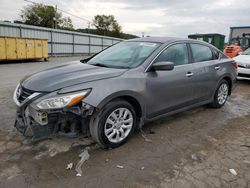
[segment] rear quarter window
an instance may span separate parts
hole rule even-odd
[[[213,51],[214,55],[214,59],[219,59],[220,57],[220,52],[219,51],[214,49]]]
[[[224,53],[220,53],[222,59],[228,59],[228,55],[227,57]]]
[[[227,56],[220,51],[215,49],[213,49],[214,55],[214,59],[222,59],[229,58]]]

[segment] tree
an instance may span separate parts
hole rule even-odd
[[[119,36],[116,36],[114,33],[110,32],[106,34],[108,35],[106,36],[114,37],[118,37],[124,39],[129,39],[138,38],[138,36],[130,34],[122,33],[119,34]],[[97,29],[90,29],[86,28],[84,29],[76,29],[76,31],[84,33],[96,34],[97,35],[103,35],[99,33],[98,33]]]
[[[35,4],[24,7],[21,11],[21,13],[20,15],[24,24],[33,25],[51,28],[71,29],[73,29],[72,21],[71,20],[69,17],[63,18],[61,13],[58,13],[54,7],[41,4]]]
[[[59,28],[61,28],[67,30],[74,30],[74,29],[71,18],[69,17],[65,17],[59,20]]]
[[[14,20],[13,23],[22,24],[23,24],[23,22],[19,20]]]
[[[112,33],[114,36],[119,37],[121,33],[122,28],[121,27],[118,23],[116,19],[115,19],[113,15],[96,15],[93,20],[93,24],[96,28],[99,33],[99,34],[106,35],[109,33]]]

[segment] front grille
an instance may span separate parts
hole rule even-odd
[[[240,77],[243,77],[250,78],[250,74],[248,74],[238,73],[239,78]]]
[[[21,93],[18,99],[19,102],[21,103],[28,97],[34,93],[34,92],[23,87],[21,89]]]

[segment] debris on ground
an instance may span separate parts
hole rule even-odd
[[[245,145],[239,145],[242,147],[249,147],[250,149],[250,145],[243,144]]]
[[[104,160],[107,162],[109,162],[109,159]]]
[[[207,135],[204,136],[209,140],[209,141],[213,143],[217,143],[219,141],[217,139],[211,136]]]
[[[73,167],[73,163],[69,163],[66,168],[66,170],[71,170]]]
[[[141,170],[144,170],[145,169],[144,165],[142,168],[141,166]]]
[[[77,164],[75,169],[77,173],[76,176],[82,176],[82,171],[81,167],[84,162],[89,159],[90,156],[88,152],[89,147],[87,148],[81,153],[80,153],[79,157],[82,158],[80,160]]]
[[[153,141],[151,139],[147,138],[146,134],[144,134],[146,133],[141,130],[141,134],[145,141],[148,142],[152,143]]]
[[[196,154],[192,154],[191,156],[192,160],[193,160],[197,161],[198,159]]]
[[[28,145],[32,143],[32,140],[30,139],[25,138],[22,142],[24,145]]]
[[[122,169],[125,167],[121,165],[117,165],[116,167]]]
[[[150,129],[149,134],[155,134],[155,132],[151,130]]]
[[[243,162],[250,165],[250,161],[246,160],[243,161]]]
[[[97,144],[93,145],[95,146],[87,146],[85,149],[89,151],[94,150],[99,148],[101,147]]]
[[[76,176],[82,176],[82,171],[81,167],[84,162],[90,158],[90,156],[88,152],[89,151],[100,148],[101,147],[97,144],[93,145],[95,146],[88,146],[84,149],[82,153],[79,154],[80,159],[81,158],[79,162],[76,164],[76,168],[75,169],[77,173]]]
[[[152,143],[153,141],[151,139],[145,138],[145,141],[148,142]]]
[[[76,139],[78,140],[74,142],[71,144],[71,147],[82,146],[87,146],[92,144],[95,142],[93,140],[89,138],[84,138],[86,139],[78,138],[80,139]]]
[[[230,173],[234,175],[235,177],[237,174],[237,172],[233,169],[229,169]]]

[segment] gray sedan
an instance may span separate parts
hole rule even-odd
[[[222,107],[231,93],[236,78],[237,64],[213,46],[204,42],[189,39],[148,37],[125,41],[115,45],[87,59],[39,72],[22,79],[14,94],[14,100],[17,105],[17,111],[15,127],[25,136],[35,140],[58,134],[71,137],[90,132],[93,139],[105,148],[114,148],[126,142],[136,128],[141,128],[146,122],[202,105],[208,104],[216,108]]]

